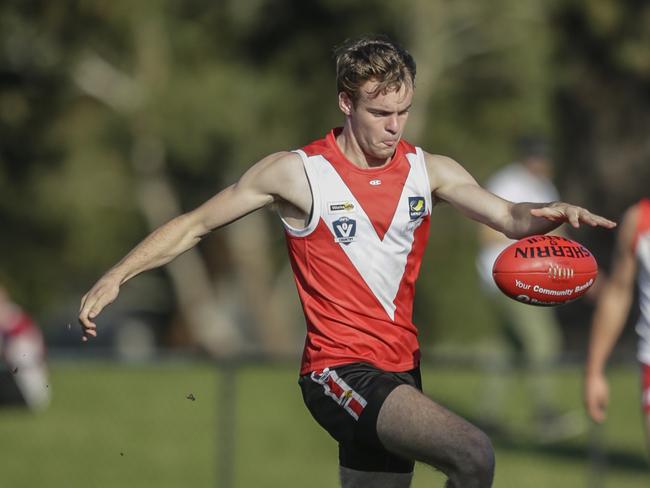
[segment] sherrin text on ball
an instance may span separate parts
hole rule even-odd
[[[509,297],[523,303],[542,306],[552,306],[570,302],[584,295],[594,283],[598,272],[598,265],[592,253],[583,245],[573,240],[558,235],[535,235],[518,240],[502,251],[493,264],[493,278],[500,290]]]

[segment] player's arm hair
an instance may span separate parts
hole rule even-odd
[[[499,197],[480,186],[472,176],[458,163],[454,160],[445,156],[425,154],[432,192],[438,199],[448,202],[468,217],[486,225],[510,238],[518,238],[537,233],[547,232],[560,225],[530,215],[530,209],[542,207],[547,204],[515,204]]]
[[[213,230],[226,225],[256,210],[273,203],[283,193],[282,185],[286,185],[287,159],[297,156],[284,152],[270,155],[249,168],[238,181],[218,193],[197,208],[174,218],[156,229],[135,247],[107,273],[119,277],[120,285],[140,273],[147,270],[164,265],[200,242],[203,237]]]
[[[473,177],[453,159],[442,156],[436,156],[425,153],[425,157],[432,195],[437,198],[448,202],[472,219],[485,224],[512,239],[517,239],[536,234],[545,234],[565,222],[576,228],[582,223],[593,226],[615,227],[616,223],[594,214],[583,208],[563,202],[537,203],[524,202],[514,203],[503,199],[479,186]]]
[[[608,359],[625,325],[633,298],[635,277],[637,269],[637,264],[633,249],[633,239],[635,234],[638,217],[638,205],[629,209],[626,213],[619,231],[610,275],[600,293],[592,321],[585,375],[596,374],[601,374],[604,370]]]

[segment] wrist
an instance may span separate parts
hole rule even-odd
[[[117,286],[121,286],[125,282],[128,280],[128,275],[124,271],[117,267],[115,267],[106,272],[104,278],[117,284]]]
[[[585,377],[588,378],[592,378],[603,377],[604,375],[604,367],[600,366],[588,366],[585,370]]]

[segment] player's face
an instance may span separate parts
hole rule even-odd
[[[345,94],[341,94],[342,99],[340,101],[341,108],[347,116],[356,140],[370,164],[383,164],[392,156],[401,137],[406,123],[413,96],[413,87],[409,84],[402,84],[398,90],[373,95],[373,90],[378,83],[375,81],[368,81],[361,87],[359,99],[353,105]]]

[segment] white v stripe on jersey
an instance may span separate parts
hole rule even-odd
[[[392,320],[394,319],[395,309],[394,301],[399,288],[413,240],[413,232],[422,221],[420,218],[411,224],[411,232],[405,233],[401,229],[408,219],[408,212],[398,210],[408,208],[408,197],[412,191],[408,184],[404,186],[393,220],[382,241],[379,237],[369,218],[351,191],[335,171],[326,171],[324,167],[319,173],[324,178],[319,183],[321,187],[338,188],[337,197],[352,202],[356,211],[354,215],[356,223],[356,242],[352,245],[341,242],[341,247]],[[321,216],[336,239],[335,222],[339,216],[326,213]],[[314,158],[313,164],[330,166],[324,158]],[[411,178],[414,171],[412,166],[407,182]]]
[[[414,238],[414,232],[431,210],[431,197],[428,188],[428,179],[423,164],[418,164],[423,155],[419,152],[406,155],[411,167],[400,196],[396,211],[386,234],[380,239],[370,219],[353,193],[327,159],[320,155],[309,157],[299,151],[304,160],[314,196],[314,213],[307,229],[313,228],[320,217],[326,224],[332,235],[384,309],[392,321],[395,317],[395,300],[400,286]],[[411,219],[409,197],[423,197],[427,212],[416,219]],[[345,220],[341,221],[341,214],[329,211],[331,202],[350,202],[352,210],[344,214]],[[299,235],[306,235],[303,230]]]

